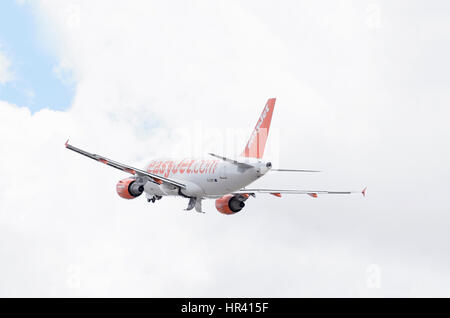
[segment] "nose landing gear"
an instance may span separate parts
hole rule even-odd
[[[189,211],[195,208],[196,211],[200,213],[204,213],[202,210],[202,198],[190,197],[189,201],[188,206],[185,210],[185,211]]]

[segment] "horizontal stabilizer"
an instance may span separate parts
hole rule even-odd
[[[310,173],[317,172],[323,172],[318,170],[313,170],[297,169],[271,169],[271,171],[288,172],[309,172],[307,173],[312,172]]]
[[[224,161],[234,164],[238,166],[246,169],[254,167],[252,165],[242,162],[232,159],[218,155],[211,153],[208,154],[214,157],[218,158]]]

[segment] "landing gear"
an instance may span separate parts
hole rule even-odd
[[[192,210],[195,207],[196,203],[196,198],[192,197],[189,200],[189,202],[187,208],[184,210],[188,211]]]
[[[150,202],[155,203],[156,200],[159,200],[163,197],[161,196],[155,195],[151,197],[147,197],[147,200],[150,204]]]
[[[200,213],[204,213],[202,210],[202,198],[200,198],[190,197],[189,200],[188,206],[185,210],[185,211],[189,211],[195,208],[196,211]]]

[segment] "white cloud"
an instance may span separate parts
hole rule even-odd
[[[7,82],[11,81],[13,78],[13,74],[11,71],[10,66],[11,68],[11,63],[4,53],[0,51],[0,84],[4,84]]]
[[[446,199],[449,151],[446,146],[450,133],[446,122],[449,97],[444,79],[435,72],[446,61],[445,30],[439,23],[429,24],[429,18],[416,2],[408,5],[415,29],[398,19],[405,16],[402,8],[381,4],[378,11],[381,28],[367,27],[367,6],[340,2],[323,6],[295,1],[275,4],[271,2],[162,2],[44,1],[34,7],[42,27],[43,41],[50,45],[61,61],[58,71],[69,70],[77,84],[73,106],[66,112],[43,110],[31,115],[30,110],[0,101],[0,260],[0,296],[392,296],[447,295],[448,272]],[[115,194],[115,184],[124,174],[64,150],[63,143],[70,136],[74,144],[136,166],[155,156],[190,151],[180,135],[200,123],[208,133],[215,128],[249,128],[237,143],[243,145],[265,101],[271,95],[278,98],[269,148],[282,167],[321,168],[327,173],[311,175],[270,175],[257,184],[288,187],[357,188],[367,183],[370,191],[366,200],[358,197],[325,197],[315,200],[308,197],[260,197],[249,202],[243,213],[230,217],[217,214],[211,201],[206,204],[207,215],[182,212],[186,200],[165,198],[153,206],[140,199],[125,202]],[[372,263],[381,268],[381,289],[367,289],[367,270]],[[221,148],[221,141],[206,140],[209,146]],[[431,51],[436,54],[432,63],[426,58]]]

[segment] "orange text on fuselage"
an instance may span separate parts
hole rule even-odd
[[[170,175],[179,174],[214,174],[219,160],[206,160],[184,159],[180,160],[182,161],[164,160],[155,160],[150,162],[147,167],[147,172],[160,175],[167,177]]]

